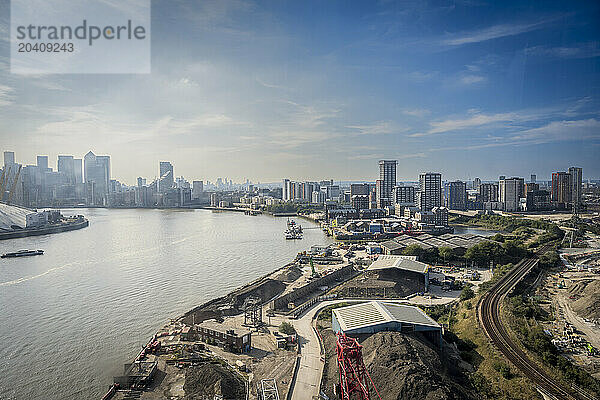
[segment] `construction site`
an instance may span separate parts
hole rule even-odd
[[[330,323],[323,332],[336,338],[347,334],[363,336],[388,337],[381,330],[395,330],[397,335],[412,334],[416,339],[401,339],[402,345],[429,346],[434,353],[442,349],[441,328],[420,310],[407,304],[424,304],[439,300],[443,304],[457,300],[460,289],[455,282],[465,278],[484,281],[479,273],[464,276],[466,270],[430,266],[417,260],[415,256],[371,255],[368,249],[336,244],[327,246],[314,246],[308,251],[299,254],[293,262],[222,297],[208,302],[169,322],[151,338],[133,362],[125,365],[123,376],[116,377],[106,399],[114,396],[118,399],[140,398],[145,399],[171,398],[194,399],[199,398],[248,399],[304,399],[305,391],[320,386],[324,365],[325,355],[320,353],[328,339],[318,339],[312,323],[326,304],[365,298],[404,299],[403,305],[374,302],[367,318],[375,325],[350,327],[354,308],[334,319],[334,328]],[[347,339],[345,343],[351,347],[359,344]],[[280,328],[286,324],[292,326],[291,331]],[[432,295],[430,291],[438,291],[441,296]]]
[[[600,378],[600,248],[568,248],[561,252],[561,257],[565,266],[561,271],[549,275],[542,286],[536,291],[542,300],[541,305],[555,319],[545,324],[546,331],[552,336],[552,342],[562,354],[596,378]]]

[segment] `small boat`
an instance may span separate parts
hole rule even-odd
[[[41,250],[20,250],[16,252],[7,253],[3,254],[0,258],[12,258],[28,256],[43,255],[45,251]]]

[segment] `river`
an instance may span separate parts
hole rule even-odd
[[[112,376],[122,374],[123,364],[130,361],[152,334],[167,321],[212,298],[220,296],[289,262],[298,252],[306,250],[312,245],[332,242],[320,229],[305,229],[304,240],[290,241],[283,238],[287,219],[264,215],[246,216],[240,213],[202,210],[141,210],[78,209],[62,211],[66,215],[83,213],[90,221],[90,226],[81,230],[43,236],[0,241],[0,253],[24,249],[43,249],[45,254],[40,256],[0,260],[0,399],[95,399],[100,397],[112,382]],[[305,228],[315,224],[300,220]]]

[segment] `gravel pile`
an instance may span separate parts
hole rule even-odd
[[[569,290],[569,295],[579,297],[576,299],[572,300],[571,307],[580,317],[591,319],[600,319],[600,280],[587,280],[585,281],[581,281],[572,286]]]
[[[186,368],[184,390],[186,394],[185,398],[191,400],[201,400],[208,399],[213,400],[216,394],[226,400],[233,399],[245,399],[245,384],[239,376],[218,364],[208,364],[197,367]]]

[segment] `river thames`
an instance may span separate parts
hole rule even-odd
[[[0,241],[0,253],[26,249],[42,249],[46,253],[41,256],[0,260],[0,399],[99,399],[112,382],[112,376],[121,374],[124,363],[131,361],[150,337],[167,321],[210,299],[223,295],[291,261],[298,252],[306,250],[312,245],[332,242],[320,229],[305,229],[304,239],[296,241],[284,240],[286,218],[275,218],[267,215],[247,216],[240,213],[199,210],[128,210],[80,209],[62,211],[65,215],[82,214],[90,220],[90,227],[81,230],[43,236]],[[300,219],[305,228],[317,225]]]

